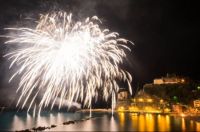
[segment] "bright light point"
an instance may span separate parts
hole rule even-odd
[[[181,113],[181,117],[185,117],[186,115],[183,113]]]
[[[139,102],[143,102],[145,100],[143,98],[139,98],[138,100]]]
[[[147,99],[147,102],[153,102],[153,99]]]
[[[161,98],[160,103],[163,103],[165,101],[162,99]]]
[[[119,111],[123,112],[125,109],[123,106],[121,106],[118,108],[118,112]]]

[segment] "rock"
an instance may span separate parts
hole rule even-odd
[[[69,121],[70,124],[74,124],[76,122],[72,121]]]
[[[31,130],[27,129],[23,130],[17,131],[15,132],[31,132]]]
[[[91,118],[87,118],[84,120],[89,120]]]
[[[63,125],[68,125],[70,123],[68,122],[63,122]]]
[[[51,128],[55,128],[57,126],[55,125],[51,125]]]
[[[46,129],[46,127],[37,127],[36,130],[37,132],[37,130],[42,131]]]
[[[37,128],[33,127],[32,129],[33,131],[37,131]]]
[[[63,125],[75,124],[74,123],[76,122],[72,121],[67,121],[69,122],[64,122]]]

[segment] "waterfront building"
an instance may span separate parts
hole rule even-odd
[[[186,83],[188,79],[186,79],[186,78],[174,75],[172,76],[168,75],[165,77],[157,78],[153,80],[153,84],[159,85],[164,84],[176,84],[181,83],[182,84]]]
[[[182,113],[183,111],[183,106],[179,104],[174,104],[176,105],[172,105],[172,108],[173,112],[178,113]]]
[[[148,94],[142,90],[141,91],[140,90],[132,100],[131,98],[131,106],[132,108],[137,107],[138,109],[138,111],[143,112],[154,113],[169,112],[170,110],[171,109],[167,108],[167,102],[162,99],[152,95]]]
[[[127,100],[129,95],[128,93],[129,92],[124,89],[121,89],[118,93],[118,98],[117,96],[118,100]]]
[[[117,97],[117,102],[116,107],[117,109],[122,111],[127,110],[130,104],[130,97],[129,93],[126,89],[123,88],[119,89],[119,91]]]
[[[200,109],[200,99],[196,100],[194,100],[193,103],[194,104],[194,108],[196,108]]]
[[[167,102],[162,99],[155,96],[150,95],[146,93],[142,90],[136,94],[134,98],[131,98],[123,99],[119,96],[120,97],[117,103],[117,110],[119,111],[138,112],[155,113],[170,112],[170,109],[168,107]]]

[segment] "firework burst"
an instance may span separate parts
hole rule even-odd
[[[34,28],[6,28],[15,33],[7,36],[9,39],[6,44],[18,45],[16,49],[6,54],[9,60],[11,60],[10,68],[15,64],[19,65],[20,67],[13,75],[10,79],[10,82],[16,75],[21,75],[19,85],[17,91],[21,93],[17,105],[21,104],[21,109],[29,102],[29,106],[28,110],[33,106],[35,100],[41,91],[45,91],[44,92],[39,104],[39,109],[44,108],[49,106],[53,107],[57,99],[59,98],[59,108],[63,105],[64,100],[68,100],[69,102],[80,101],[87,107],[91,106],[92,99],[97,99],[98,96],[102,96],[106,101],[111,95],[115,96],[119,89],[118,80],[122,80],[127,83],[131,93],[131,85],[132,77],[128,72],[120,68],[119,65],[123,63],[123,60],[126,56],[125,50],[131,50],[127,45],[128,40],[119,37],[118,32],[111,32],[107,29],[102,29],[98,26],[101,22],[97,16],[93,16],[92,18],[87,18],[83,21],[79,21],[75,22],[72,18],[72,14],[68,14],[65,12],[57,12],[49,14],[41,15],[36,27]]]

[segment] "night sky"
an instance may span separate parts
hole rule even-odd
[[[45,13],[54,10],[64,10],[73,13],[78,18],[96,15],[102,20],[104,26],[112,31],[119,32],[121,37],[127,38],[135,43],[135,46],[131,46],[132,54],[128,54],[129,61],[125,66],[131,73],[134,79],[133,86],[141,85],[145,83],[151,83],[153,78],[164,76],[168,73],[174,73],[178,75],[188,76],[195,80],[200,80],[199,46],[198,47],[199,39],[199,29],[198,12],[199,6],[197,3],[193,3],[189,1],[177,0],[121,0],[59,0],[55,1],[51,0],[0,0],[0,34],[4,35],[5,31],[2,29],[9,26],[13,27],[17,26],[25,21],[25,18],[30,18],[37,19],[40,13]],[[18,87],[13,84],[7,84],[8,79],[12,72],[8,70],[8,62],[2,56],[9,49],[3,44],[6,39],[0,38],[0,89],[2,90],[9,89],[9,87]]]

